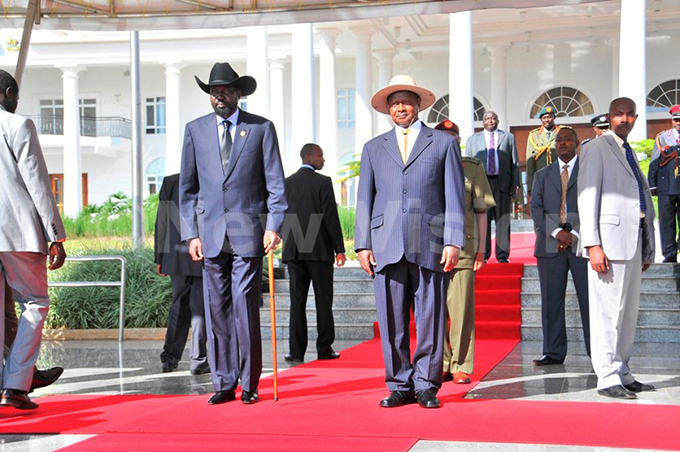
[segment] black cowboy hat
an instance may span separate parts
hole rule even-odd
[[[241,90],[241,96],[247,96],[255,92],[257,85],[256,80],[250,76],[239,76],[236,71],[234,71],[229,63],[215,63],[210,72],[209,83],[203,83],[196,75],[195,77],[196,81],[201,89],[210,95],[210,86],[231,85]]]

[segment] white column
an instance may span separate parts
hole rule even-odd
[[[270,118],[276,129],[282,159],[287,155],[285,133],[285,109],[284,86],[284,73],[285,69],[284,60],[273,60],[270,65],[270,85],[271,95],[270,104]]]
[[[183,138],[183,128],[181,127],[180,112],[181,86],[181,69],[185,66],[175,62],[165,64],[166,69],[165,73],[166,77],[166,133],[165,137],[166,143],[166,175],[179,173],[180,169]]]
[[[372,81],[372,57],[371,38],[374,33],[374,29],[366,28],[351,28],[351,30],[356,37],[356,63],[355,72],[356,88],[355,111],[355,153],[361,153],[363,147],[366,142],[373,138],[373,111],[370,101],[373,94]]]
[[[315,124],[316,118],[314,96],[315,89],[314,82],[313,28],[311,23],[292,25],[292,94],[292,147],[286,159],[288,173],[298,168],[301,163],[299,152],[304,144],[316,141]]]
[[[80,126],[78,74],[83,68],[73,66],[71,67],[62,67],[64,123],[63,129],[64,135],[64,179],[63,214],[68,217],[75,218],[80,213],[82,206],[82,186],[81,163],[80,132]]]
[[[393,76],[393,58],[397,55],[397,51],[393,50],[382,50],[375,53],[378,59],[378,89],[387,86]],[[394,125],[390,117],[386,115],[379,115],[378,122],[378,128],[377,133],[383,133],[389,131]]]
[[[499,118],[499,128],[508,131],[507,104],[507,97],[506,82],[507,78],[506,61],[506,55],[510,45],[498,45],[489,47],[491,55],[491,95],[490,100],[491,104],[490,109],[496,112]]]
[[[337,94],[335,70],[335,40],[340,31],[335,29],[322,29],[317,31],[320,37],[320,105],[324,107],[319,110],[320,117],[318,143],[324,151],[325,161],[324,173],[333,179],[337,178],[338,159],[337,152]]]
[[[619,59],[620,64],[619,75],[619,96],[624,96],[633,99],[637,106],[638,119],[628,138],[629,141],[639,141],[647,138],[646,91],[646,31],[645,27],[646,13],[646,2],[637,0],[621,0],[620,48]]]
[[[619,75],[620,63],[619,59],[620,47],[618,39],[612,39],[611,45],[612,57],[612,84],[611,99],[618,97],[619,93]],[[602,113],[606,113],[608,103],[601,107]]]
[[[267,26],[253,26],[247,28],[247,74],[255,78],[257,82],[257,88],[255,92],[247,98],[247,109],[252,113],[269,118],[270,116],[270,79],[268,55],[268,30]]]
[[[449,61],[449,118],[459,126],[463,143],[474,133],[473,114],[473,83],[472,30],[471,11],[450,14]]]

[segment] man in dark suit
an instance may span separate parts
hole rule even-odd
[[[386,371],[386,382],[391,394],[380,402],[381,407],[389,408],[417,402],[424,408],[437,408],[442,405],[436,395],[442,383],[444,334],[446,330],[446,293],[451,271],[458,261],[464,241],[464,179],[458,142],[447,133],[429,128],[418,119],[419,111],[433,105],[435,98],[432,92],[417,85],[411,76],[400,75],[393,78],[388,86],[375,93],[371,101],[373,108],[390,116],[395,125],[394,129],[365,143],[361,160],[357,205],[355,246],[362,269],[374,276],[376,305]],[[411,360],[409,337],[410,310],[414,306],[417,335],[416,349]]]
[[[259,309],[261,301],[262,257],[280,243],[279,234],[287,208],[283,171],[275,128],[271,121],[241,110],[237,107],[239,99],[256,91],[256,80],[248,76],[240,77],[228,63],[217,63],[212,67],[208,84],[195,77],[203,92],[209,93],[214,112],[186,124],[180,176],[180,206],[182,239],[189,242],[189,251],[193,259],[204,261],[204,293],[209,361],[215,394],[209,400],[209,404],[219,404],[235,399],[235,389],[240,379],[242,388],[241,401],[247,405],[259,401],[257,390],[262,368],[262,354]]]
[[[678,244],[678,229],[676,225],[680,218],[680,166],[679,162],[680,146],[680,105],[675,105],[668,111],[671,115],[673,127],[660,133],[656,136],[649,168],[648,177],[652,196],[658,196],[659,225],[662,251],[664,263],[676,263],[679,249]]]
[[[314,172],[322,169],[325,161],[321,147],[315,144],[306,144],[301,148],[302,167],[285,181],[286,195],[289,205],[283,229],[284,233],[282,261],[287,264],[290,277],[290,289],[291,299],[289,349],[290,353],[285,356],[287,362],[303,362],[308,342],[307,328],[306,305],[310,281],[314,287],[317,315],[317,328],[318,334],[316,346],[318,359],[324,360],[340,358],[340,353],[333,350],[332,345],[335,339],[333,314],[332,310],[333,298],[333,261],[340,267],[344,265],[346,259],[343,238],[331,178]]]
[[[193,376],[210,372],[206,349],[206,338],[203,299],[202,265],[192,260],[186,243],[181,240],[179,208],[179,174],[165,176],[159,195],[159,202],[155,226],[155,261],[158,273],[162,276],[170,275],[172,284],[172,302],[168,316],[168,323],[163,351],[160,356],[163,372],[171,372],[177,368],[185,347],[190,326],[192,332],[190,356],[190,371]]]
[[[496,205],[487,211],[487,231],[485,253],[484,257],[487,261],[491,255],[491,222],[494,221],[496,225],[496,241],[495,254],[499,263],[509,263],[512,207],[512,200],[519,184],[519,162],[514,135],[498,129],[499,120],[497,114],[492,111],[487,111],[483,117],[484,131],[476,133],[467,140],[466,147],[466,154],[482,161]]]
[[[558,133],[555,142],[558,159],[550,165],[538,171],[535,175],[532,188],[531,211],[536,233],[535,252],[540,281],[542,304],[543,356],[533,362],[538,366],[563,363],[567,353],[567,337],[565,315],[565,296],[569,270],[576,289],[581,317],[586,351],[590,357],[590,342],[587,261],[577,255],[580,224],[579,223],[577,195],[577,182],[579,167],[577,154],[578,140],[576,132],[570,127],[563,126]]]

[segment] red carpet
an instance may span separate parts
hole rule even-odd
[[[511,247],[509,260],[513,263],[532,264],[536,264],[536,260],[534,256],[535,236],[535,232],[511,232]],[[495,237],[492,241],[492,254],[489,260],[489,263],[497,263],[495,256]]]

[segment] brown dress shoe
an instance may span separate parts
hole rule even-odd
[[[469,384],[471,381],[469,377],[466,373],[462,372],[455,372],[453,376],[453,379],[454,383],[459,384]]]
[[[31,400],[26,391],[5,388],[0,393],[0,405],[5,406],[11,406],[18,409],[25,410],[37,409],[39,405]]]

